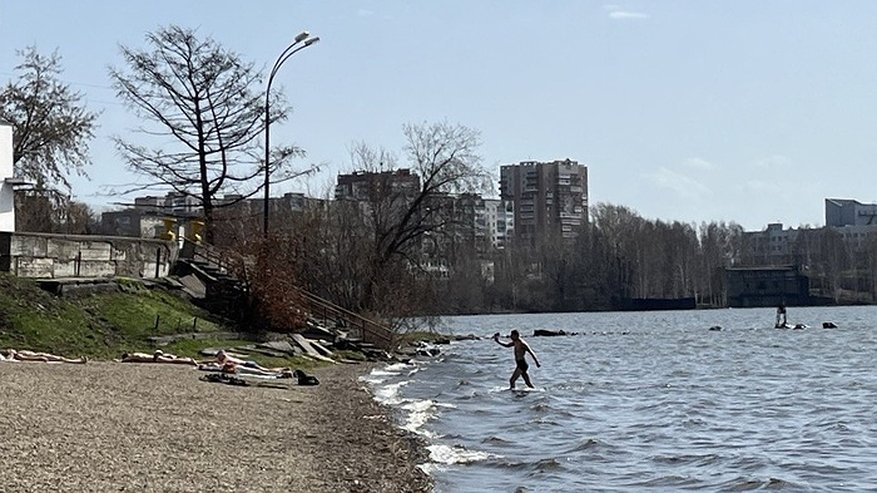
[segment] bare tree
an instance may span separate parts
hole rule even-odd
[[[408,124],[402,128],[407,142],[404,151],[411,173],[419,179],[419,186],[415,189],[397,185],[388,170],[397,163],[389,152],[374,150],[363,143],[354,149],[354,168],[372,173],[378,178],[372,182],[368,195],[368,211],[373,232],[371,281],[364,291],[361,306],[367,309],[381,305],[378,298],[393,291],[390,273],[399,270],[391,264],[400,261],[416,266],[420,264],[420,246],[425,238],[449,234],[455,216],[447,208],[453,204],[447,194],[482,191],[490,185],[490,175],[482,166],[477,150],[480,143],[479,132],[462,125],[443,123]]]
[[[87,110],[82,101],[82,94],[73,90],[59,79],[62,73],[61,58],[56,49],[50,56],[41,55],[33,46],[17,52],[23,61],[15,68],[18,78],[8,83],[0,93],[0,121],[4,120],[13,126],[13,162],[17,177],[33,182],[37,189],[57,188],[70,189],[68,178],[71,174],[85,175],[85,168],[88,163],[88,145],[93,136],[98,114]]]
[[[149,51],[120,47],[128,71],[111,67],[110,74],[119,97],[131,110],[152,124],[135,129],[150,145],[115,137],[115,141],[131,169],[149,180],[126,192],[151,188],[169,188],[181,194],[194,197],[203,210],[207,226],[207,240],[212,241],[213,209],[234,204],[259,192],[264,185],[265,163],[258,158],[266,117],[264,111],[265,94],[261,92],[262,76],[251,63],[244,62],[239,55],[223,48],[212,38],[199,39],[193,30],[171,26],[146,35]],[[295,146],[281,146],[272,150],[268,171],[274,184],[312,172],[314,168],[296,171],[290,165],[291,158],[305,153]],[[270,95],[272,113],[266,116],[273,122],[287,119],[289,109],[278,92]],[[218,201],[220,194],[235,194],[236,200]]]

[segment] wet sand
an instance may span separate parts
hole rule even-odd
[[[380,492],[431,492],[430,479],[415,466],[425,460],[423,449],[413,436],[394,427],[387,416],[388,410],[375,403],[356,378],[370,368],[364,365],[340,365],[314,371],[321,381],[320,386],[283,389],[232,386],[199,381],[204,372],[172,365],[90,362],[85,365],[33,363],[0,363],[0,474],[4,491],[207,491]]]

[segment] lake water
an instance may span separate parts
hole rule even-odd
[[[439,358],[376,370],[366,378],[376,398],[398,409],[399,425],[425,437],[430,444],[431,462],[422,466],[434,477],[438,492],[653,491],[705,490],[710,491],[784,490],[789,491],[877,491],[877,307],[801,308],[789,308],[789,322],[809,324],[808,330],[780,330],[772,328],[776,314],[772,308],[633,313],[591,313],[454,317],[444,320],[450,332],[487,336],[517,328],[538,355],[543,368],[531,364],[530,373],[537,391],[516,393],[505,390],[514,367],[512,350],[486,340],[455,342]],[[536,328],[580,332],[569,337],[530,337]],[[838,329],[821,329],[824,321],[836,322]],[[718,324],[722,331],[707,330]]]

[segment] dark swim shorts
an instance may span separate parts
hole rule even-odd
[[[525,373],[527,372],[529,367],[528,363],[524,360],[520,360],[516,360],[517,369],[521,370],[521,372]]]

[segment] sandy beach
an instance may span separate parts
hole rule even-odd
[[[414,438],[393,426],[386,414],[388,410],[375,403],[356,378],[370,368],[364,365],[340,365],[315,371],[322,385],[284,389],[232,386],[199,381],[203,373],[185,366],[91,362],[84,365],[32,363],[0,363],[0,433],[0,480],[5,491],[208,491],[379,492],[430,492],[430,479],[415,466],[424,460],[423,450]]]

